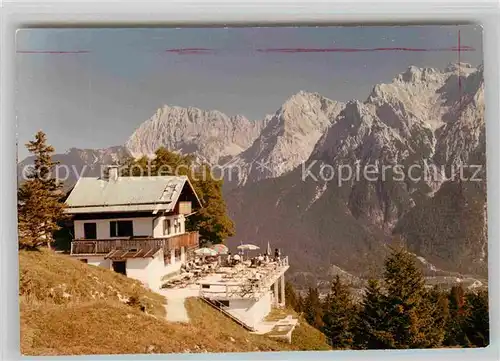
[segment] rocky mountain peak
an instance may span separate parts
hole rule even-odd
[[[273,116],[274,121],[277,122],[276,126],[281,127],[284,134],[299,133],[303,135],[322,130],[334,121],[335,117],[343,106],[343,103],[334,101],[325,97],[318,93],[300,91],[288,98]]]
[[[421,68],[414,66],[409,66],[406,71],[400,74],[396,78],[396,80],[401,82],[410,83],[433,82],[440,81],[441,79],[440,75],[442,75],[441,72],[434,68]]]
[[[283,103],[282,107],[285,108],[295,105],[300,105],[300,104],[318,100],[319,99],[324,98],[322,95],[316,92],[312,92],[301,90],[296,93],[292,95]]]
[[[466,84],[465,79],[478,71],[469,64],[461,63],[459,64],[451,64],[443,70],[432,68],[422,68],[411,66],[395,77],[391,83],[376,84],[366,102],[379,107],[391,108],[401,115],[400,119],[409,129],[416,123],[426,123],[434,132],[445,124],[445,116],[462,95],[459,84]],[[464,85],[463,90],[467,89]]]
[[[251,121],[241,115],[229,116],[217,110],[205,110],[194,107],[184,107],[165,105],[158,109],[152,117],[139,126],[127,141],[126,146],[134,156],[151,155],[161,146],[185,153],[195,153],[200,160],[207,161],[212,164],[216,164],[225,157],[237,155],[250,146],[260,132],[264,124],[264,121]]]
[[[445,69],[445,72],[455,72],[459,70],[468,70],[466,69],[474,70],[474,68],[471,64],[463,62],[458,62],[454,63],[449,63]]]
[[[250,181],[257,181],[261,179],[278,177],[292,170],[308,159],[318,140],[326,130],[332,124],[343,107],[343,103],[331,100],[317,93],[300,91],[286,100],[274,115],[265,118],[263,130],[251,147],[237,156],[229,162],[227,166],[236,167],[239,171],[239,178],[237,183],[241,185]]]

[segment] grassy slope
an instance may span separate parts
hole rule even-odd
[[[189,299],[186,304],[192,322],[187,325],[175,324],[165,321],[164,297],[146,290],[137,282],[108,270],[87,265],[63,255],[58,255],[47,251],[39,252],[23,252],[19,254],[20,266],[21,352],[25,355],[66,355],[199,352],[237,352],[303,350],[322,350],[329,349],[320,334],[307,324],[301,324],[297,329],[291,345],[249,333],[199,300]],[[137,296],[145,306],[148,314],[125,304],[123,300],[131,296]]]
[[[325,335],[323,334],[317,329],[308,324],[303,317],[299,316],[295,311],[288,309],[274,309],[266,318],[267,321],[277,321],[291,314],[294,318],[298,317],[299,321],[292,334],[292,345],[300,345],[301,350],[331,350],[331,347],[327,343]]]
[[[139,282],[126,277],[120,274],[95,266],[91,266],[65,256],[44,250],[38,252],[21,251],[19,255],[20,275],[20,292],[21,304],[25,303],[35,305],[40,303],[58,305],[88,302],[103,300],[111,302],[119,302],[133,296],[138,296],[146,307],[148,313],[161,317],[165,317],[164,296],[145,290]]]

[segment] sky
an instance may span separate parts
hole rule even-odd
[[[483,62],[482,28],[472,25],[455,26],[345,27],[232,28],[64,29],[24,29],[17,32],[16,88],[16,107],[18,126],[19,158],[23,159],[28,153],[24,145],[39,130],[43,130],[59,154],[71,148],[101,148],[123,144],[139,125],[150,117],[163,105],[192,106],[204,109],[216,109],[228,115],[241,114],[250,119],[260,119],[275,112],[291,96],[301,90],[316,92],[334,100],[347,101],[352,99],[365,100],[375,84],[390,81],[410,66],[442,68],[458,60],[459,33],[461,47],[460,60],[476,66]],[[344,51],[351,49],[376,49],[377,51]],[[411,49],[426,49],[431,51],[408,51]]]

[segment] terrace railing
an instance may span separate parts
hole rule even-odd
[[[278,261],[274,270],[271,270],[259,280],[253,279],[246,279],[242,281],[225,282],[225,283],[216,282],[212,283],[208,282],[203,282],[200,286],[200,297],[205,297],[209,299],[221,300],[234,299],[252,299],[256,300],[260,299],[286,270],[289,267],[288,258],[287,256]],[[208,286],[208,288],[204,288],[203,285]]]

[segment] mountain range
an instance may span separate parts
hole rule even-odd
[[[124,145],[101,149],[72,149],[55,157],[59,162],[77,169],[65,183],[71,186],[80,175],[95,175],[103,165],[115,163],[126,156],[150,156],[161,146],[186,154],[193,154],[197,160],[210,163],[225,172],[224,192],[230,215],[236,223],[236,238],[227,242],[248,242],[282,248],[291,258],[293,277],[296,282],[313,279],[318,282],[340,271],[356,276],[366,276],[378,272],[381,260],[393,238],[398,237],[416,254],[428,275],[468,274],[487,277],[486,171],[483,67],[460,63],[442,69],[410,67],[387,84],[376,84],[367,99],[339,102],[315,93],[300,91],[290,97],[276,111],[260,120],[250,120],[241,115],[229,116],[218,111],[165,105],[137,128]],[[19,163],[18,175],[33,159],[29,157]],[[365,175],[370,166],[370,177]]]

